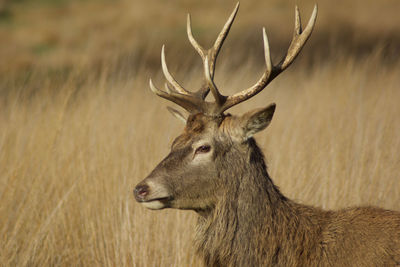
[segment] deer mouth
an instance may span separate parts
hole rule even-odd
[[[166,190],[154,189],[158,187],[154,187],[151,183],[150,187],[148,184],[139,184],[134,190],[134,195],[137,202],[138,202],[147,208],[152,209],[161,209],[169,207],[169,203],[173,198]]]
[[[171,205],[169,205],[170,202],[173,198],[170,196],[166,197],[164,197],[151,199],[147,200],[143,200],[137,201],[141,204],[147,208],[156,210],[160,209],[167,208]]]

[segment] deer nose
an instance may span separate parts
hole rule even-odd
[[[136,200],[140,202],[144,200],[145,198],[149,193],[149,186],[145,184],[141,185],[137,185],[134,190],[134,195],[136,199]]]

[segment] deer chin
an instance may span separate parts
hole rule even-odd
[[[169,204],[172,199],[173,198],[169,196],[167,197],[152,199],[148,200],[139,202],[141,204],[145,207],[149,209],[156,210],[158,210],[170,207],[170,204]]]

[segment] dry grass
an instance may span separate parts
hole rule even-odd
[[[166,210],[157,212],[146,210],[135,202],[132,195],[133,186],[146,176],[167,152],[172,139],[183,129],[181,124],[165,112],[166,103],[152,95],[146,83],[150,74],[161,84],[161,75],[144,63],[158,55],[161,36],[172,41],[172,31],[156,38],[157,29],[144,35],[143,40],[135,41],[135,34],[126,39],[134,45],[130,53],[127,45],[117,51],[114,43],[109,47],[94,43],[105,37],[82,37],[92,27],[91,20],[106,20],[107,16],[84,13],[84,7],[71,24],[72,29],[81,29],[83,33],[76,42],[93,41],[93,49],[69,49],[64,34],[56,47],[46,55],[33,55],[33,64],[29,55],[21,56],[15,51],[8,51],[18,60],[9,62],[1,71],[0,94],[0,266],[128,266],[189,266],[198,265],[190,243],[196,214],[186,211]],[[311,55],[312,43],[298,63],[275,81],[260,95],[231,111],[235,113],[277,102],[277,112],[269,129],[255,137],[265,152],[271,175],[286,195],[301,202],[329,208],[337,208],[353,205],[373,205],[400,210],[400,106],[400,62],[395,58],[387,62],[385,51],[373,47],[362,55],[352,57],[337,55],[331,51],[329,58],[316,57],[310,64],[305,55]],[[217,82],[225,93],[237,91],[255,82],[263,67],[255,56],[236,67],[248,53],[244,41],[235,44],[228,41],[217,75]],[[155,8],[151,16],[157,16],[157,1],[151,1],[137,9],[127,11],[128,2],[121,1],[103,13],[119,15],[115,32],[124,33],[135,18],[139,24],[146,19],[143,12]],[[17,42],[21,47],[35,41],[25,32],[36,28],[39,33],[46,27],[40,24],[42,14],[56,7],[33,7],[26,13],[24,7],[12,6],[16,17],[31,16],[38,19],[27,28],[13,24],[1,29],[7,32],[9,27],[17,27],[13,34],[26,38]],[[193,7],[188,1],[177,2],[179,11],[164,9],[164,14],[155,24],[165,27],[184,24],[184,13],[190,8],[199,17],[206,4]],[[192,60],[179,58],[170,65],[184,85],[200,84],[198,60],[192,67]],[[264,21],[262,17],[257,17],[258,22],[251,21],[246,12],[261,12],[257,9],[246,5],[240,10],[245,22],[238,20],[239,30]],[[169,47],[168,56],[171,60],[180,47],[190,48],[176,40]],[[102,13],[107,2],[89,2],[84,4]],[[273,1],[273,9],[289,14],[292,3],[282,6]],[[368,25],[362,12],[354,20],[354,25]],[[387,19],[385,29],[389,32],[400,24]],[[221,18],[208,14],[209,23],[221,24]],[[61,16],[60,22],[48,27],[61,28],[67,17]],[[173,36],[186,42],[182,29]],[[320,8],[321,25],[327,25],[323,18],[324,9]],[[230,60],[228,54],[235,50],[241,52]],[[22,58],[29,65],[28,69],[19,65]],[[106,53],[96,62],[96,56],[101,51]],[[135,12],[133,18],[125,19],[129,12]],[[90,51],[83,60],[77,56]],[[226,1],[217,8],[225,10]],[[150,40],[156,44],[143,47]],[[66,12],[72,8],[77,4],[72,2]],[[185,67],[177,68],[182,60]],[[138,56],[135,48],[143,54]],[[232,38],[238,40],[239,33]],[[261,49],[260,43],[254,49]]]

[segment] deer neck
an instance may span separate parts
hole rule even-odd
[[[271,255],[270,259],[272,264],[279,249],[291,249],[292,244],[287,244],[288,236],[292,235],[296,239],[298,234],[303,235],[315,228],[313,220],[314,212],[313,208],[298,204],[286,198],[273,183],[268,174],[262,153],[252,138],[247,153],[246,158],[234,159],[233,162],[238,163],[233,166],[231,158],[224,163],[231,166],[224,166],[223,170],[230,170],[225,173],[221,173],[221,178],[226,185],[226,190],[215,207],[200,212],[196,242],[198,250],[205,260],[207,266],[220,265],[229,265],[248,266],[261,264],[261,262],[248,262],[246,255],[253,255],[260,248],[266,248],[266,251],[259,252],[263,254],[267,253]],[[303,219],[301,214],[308,214],[311,219]],[[257,256],[250,259],[257,261]]]

